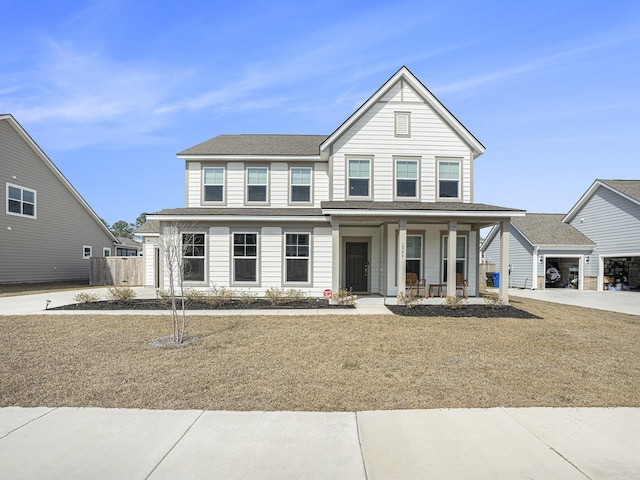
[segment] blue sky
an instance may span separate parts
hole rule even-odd
[[[406,65],[488,149],[475,163],[475,201],[537,212],[567,212],[596,178],[640,179],[640,1],[408,1],[241,2],[213,1],[64,1],[0,0],[0,113],[12,113],[94,209],[109,224],[121,219],[133,222],[141,212],[184,206],[184,165],[175,153],[222,133],[330,134],[402,65]]]

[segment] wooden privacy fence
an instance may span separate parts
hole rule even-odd
[[[90,285],[140,286],[143,285],[143,257],[96,257],[91,258],[90,273]]]

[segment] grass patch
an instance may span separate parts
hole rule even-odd
[[[523,299],[513,299],[511,304],[540,318],[532,321],[513,318],[471,318],[332,315],[312,316],[213,316],[191,317],[188,333],[198,337],[198,342],[184,349],[156,348],[149,343],[168,334],[168,317],[94,315],[65,315],[0,317],[0,406],[67,406],[178,409],[347,411],[385,409],[557,406],[640,406],[640,317]]]

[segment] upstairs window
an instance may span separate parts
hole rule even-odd
[[[309,167],[295,167],[290,169],[290,202],[293,203],[302,202],[307,203],[311,202],[311,187],[312,169]]]
[[[6,202],[6,214],[35,218],[36,218],[36,191],[7,183],[6,188],[7,195]]]
[[[286,266],[286,282],[305,283],[309,281],[310,238],[309,233],[286,233],[285,238],[286,244],[285,248]]]
[[[268,169],[265,167],[251,167],[247,169],[247,202],[267,203],[268,174]]]
[[[418,197],[418,160],[396,160],[396,197],[400,198],[415,199]]]
[[[204,202],[224,202],[224,167],[208,167],[203,169],[204,197]]]
[[[438,194],[439,198],[460,198],[460,161],[440,161],[438,164]]]
[[[348,197],[369,197],[370,195],[371,161],[367,159],[352,159],[348,161]]]
[[[233,236],[233,278],[234,282],[257,282],[257,262],[258,256],[257,243],[258,233],[235,233]]]
[[[183,279],[186,281],[194,281],[203,282],[205,279],[205,233],[187,233],[182,235],[183,272]]]
[[[394,112],[395,124],[395,137],[410,137],[411,131],[411,116],[410,112]]]

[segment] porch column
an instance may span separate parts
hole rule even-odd
[[[401,220],[397,223],[399,227],[397,245],[397,263],[396,267],[397,275],[397,296],[398,296],[405,291],[406,277],[406,249],[407,227],[407,220]]]
[[[509,301],[508,291],[509,279],[509,249],[510,227],[510,220],[500,222],[500,273],[499,298],[501,302],[508,303]]]
[[[447,264],[447,296],[456,296],[456,276],[457,242],[457,221],[450,221],[448,228]]]
[[[334,293],[340,290],[340,241],[339,220],[333,218],[331,222],[332,228],[332,283],[331,288]]]
[[[475,266],[475,296],[480,298],[480,286],[483,279],[480,278],[480,230],[476,225],[472,226],[472,230],[475,234]]]

